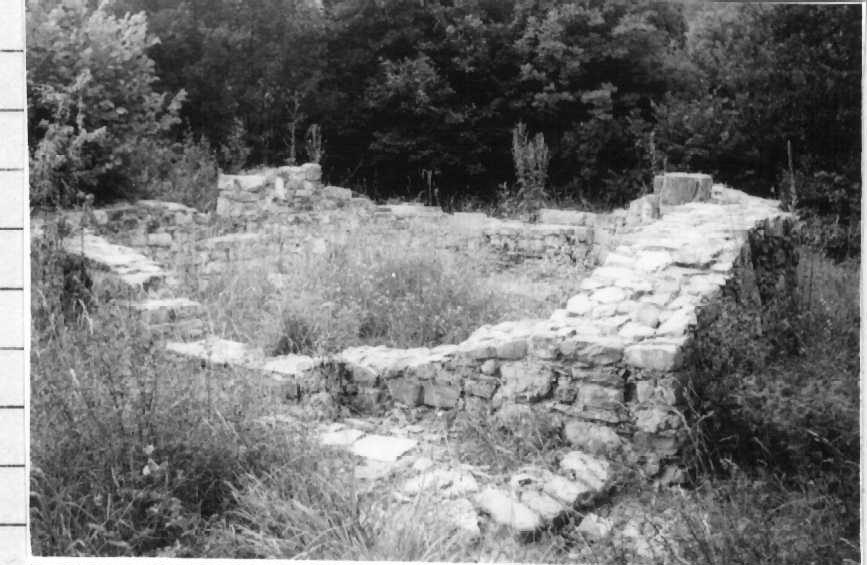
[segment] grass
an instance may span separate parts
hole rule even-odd
[[[211,331],[228,338],[257,344],[275,355],[288,353],[319,354],[334,353],[353,345],[386,345],[394,347],[418,347],[461,342],[482,324],[529,317],[547,317],[580,281],[580,276],[559,280],[547,300],[535,300],[495,285],[494,278],[508,278],[508,274],[496,275],[493,259],[482,252],[474,256],[442,248],[434,233],[416,233],[412,238],[399,232],[362,227],[354,230],[340,240],[327,241],[317,254],[309,250],[284,258],[278,280],[270,276],[266,265],[259,268],[228,269],[211,282],[206,290],[194,297],[204,303],[209,316]]]

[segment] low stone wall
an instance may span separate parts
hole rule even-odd
[[[617,237],[621,234],[652,222],[660,217],[659,194],[651,194],[636,199],[626,208],[607,213],[597,213],[575,210],[543,209],[539,211],[539,224],[514,221],[491,222],[483,232],[484,244],[492,248],[509,261],[520,261],[526,259],[544,259],[566,263],[588,262],[595,263],[604,259],[605,254],[616,245]]]
[[[390,402],[446,409],[459,408],[489,411],[502,421],[521,427],[534,415],[550,419],[560,427],[566,440],[580,450],[628,462],[654,475],[676,455],[685,438],[680,403],[684,381],[689,373],[685,354],[695,332],[715,322],[722,299],[735,295],[738,305],[748,310],[792,293],[795,255],[786,251],[791,220],[775,203],[716,186],[713,200],[666,208],[660,220],[640,226],[622,235],[601,266],[580,284],[583,289],[548,319],[514,321],[480,328],[461,344],[403,350],[384,347],[353,347],[332,359],[319,360],[297,356],[256,361],[256,367],[284,382],[292,399],[325,392],[363,411],[378,411]]]
[[[226,217],[254,217],[275,213],[281,209],[302,210],[341,208],[362,199],[354,198],[351,190],[334,186],[325,186],[321,181],[322,175],[321,166],[312,162],[299,166],[287,166],[267,170],[260,173],[237,175],[219,175],[218,182],[219,195],[217,202],[216,215]]]

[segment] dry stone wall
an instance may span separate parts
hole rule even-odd
[[[229,175],[220,174],[218,181],[219,194],[216,211],[217,215],[225,217],[254,217],[276,212],[282,209],[301,210],[336,208],[343,207],[361,199],[354,199],[351,190],[333,186],[324,186],[321,181],[322,173],[320,165],[313,163],[308,163],[300,166],[286,166],[275,169],[269,169],[257,174]]]
[[[657,182],[658,192],[643,198],[622,214],[621,230],[612,239],[601,263],[581,284],[582,290],[546,319],[522,320],[481,327],[462,343],[431,348],[352,347],[330,360],[292,356],[242,361],[282,382],[287,396],[296,400],[325,393],[364,412],[375,412],[392,402],[443,409],[469,409],[487,411],[508,424],[519,426],[535,415],[553,419],[567,441],[586,452],[629,462],[654,475],[674,459],[686,436],[680,410],[684,383],[689,375],[688,350],[694,336],[714,324],[722,302],[728,300],[744,310],[774,311],[768,305],[792,294],[794,283],[793,270],[797,260],[787,236],[792,219],[773,202],[719,186],[704,191],[704,176],[692,176],[693,189],[685,188],[685,177],[678,174],[675,193],[667,194],[665,181]],[[175,345],[189,355],[209,358],[205,342]],[[570,229],[584,226],[560,223]],[[396,214],[411,214],[406,208]]]
[[[617,235],[654,221],[660,217],[659,195],[655,193],[636,199],[626,208],[607,213],[595,213],[575,210],[541,209],[539,215],[539,223],[531,224],[515,221],[490,222],[483,231],[484,244],[496,250],[507,260],[516,261],[527,259],[546,259],[561,263],[600,262],[613,246]]]
[[[792,218],[772,202],[713,184],[707,175],[665,175],[654,180],[654,193],[634,201],[627,209],[604,215],[572,211],[542,210],[542,224],[530,225],[499,221],[476,214],[447,215],[436,209],[415,205],[378,206],[317,184],[314,168],[307,166],[257,177],[221,179],[221,218],[207,217],[183,206],[149,202],[93,212],[95,231],[86,230],[67,241],[67,247],[146,295],[129,304],[153,328],[181,339],[165,344],[176,355],[239,368],[252,379],[263,378],[287,399],[313,405],[350,405],[363,414],[379,414],[394,403],[446,410],[474,410],[488,415],[501,425],[519,430],[540,421],[570,444],[551,469],[529,465],[483,488],[465,468],[435,467],[425,472],[422,458],[413,463],[415,474],[399,487],[403,493],[432,492],[449,520],[474,536],[478,534],[478,513],[529,538],[577,508],[584,512],[606,496],[624,469],[638,470],[665,483],[678,477],[678,454],[686,439],[682,409],[685,384],[698,375],[702,359],[716,354],[714,332],[726,338],[727,317],[733,313],[756,321],[748,340],[785,337],[785,315],[795,293],[797,257],[791,238]],[[340,235],[348,218],[394,230],[434,225],[452,245],[471,240],[522,257],[542,257],[572,261],[591,254],[600,264],[581,284],[581,290],[546,319],[529,319],[482,326],[462,343],[426,348],[353,347],[327,359],[296,355],[269,357],[256,347],[211,336],[201,338],[200,304],[172,294],[181,271],[204,282],[230,264],[265,266],[301,245]],[[321,434],[323,444],[343,447],[367,461],[359,476],[384,477],[382,463],[392,464],[420,444],[404,430],[395,437],[337,422]],[[348,216],[331,213],[349,205],[359,212]],[[128,245],[110,244],[103,235]],[[331,194],[317,205],[317,195]]]
[[[634,201],[628,209],[605,215],[566,211],[542,210],[543,224],[531,225],[500,221],[473,214],[451,215],[419,205],[375,206],[368,202],[358,206],[357,220],[393,226],[420,217],[460,240],[476,238],[483,245],[500,245],[518,253],[548,254],[571,259],[594,252],[601,264],[581,283],[581,290],[547,319],[522,320],[481,327],[463,343],[430,348],[353,347],[328,360],[297,356],[269,358],[246,350],[240,364],[282,381],[287,396],[297,400],[324,393],[372,413],[393,402],[444,409],[462,408],[487,411],[515,425],[536,414],[555,419],[569,443],[590,453],[625,458],[654,474],[678,452],[685,431],[678,410],[688,369],[688,350],[694,336],[713,325],[722,302],[760,313],[759,324],[773,332],[775,306],[792,294],[796,258],[789,237],[791,219],[772,201],[752,197],[735,190],[712,185],[708,176],[679,174],[656,179],[654,193]],[[307,206],[319,190],[317,167],[303,166],[261,175],[254,181],[236,177],[221,181],[222,212],[259,218],[259,232],[220,232],[231,229],[183,206],[148,202],[94,213],[98,229],[132,246],[124,261],[97,256],[113,244],[91,240],[96,259],[136,281],[186,276],[205,283],[228,265],[247,264],[279,268],[274,261],[297,250],[315,230],[319,237],[336,237],[344,226],[328,214],[285,213],[292,205]],[[143,316],[163,324],[181,322],[199,306],[162,294],[136,306]],[[210,358],[212,345],[196,342],[172,346],[189,355]],[[280,198],[286,204],[267,222],[268,212]],[[167,273],[158,272],[157,262],[172,266]],[[271,196],[244,200],[239,193]],[[321,207],[334,211],[341,207],[328,202]],[[361,200],[343,192],[342,201]]]

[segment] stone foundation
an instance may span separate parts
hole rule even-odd
[[[93,260],[143,286],[185,277],[204,285],[231,265],[278,270],[280,258],[295,252],[324,252],[327,241],[339,238],[350,218],[389,230],[431,225],[451,246],[473,241],[519,256],[575,261],[591,256],[601,264],[581,284],[581,290],[547,319],[513,321],[479,328],[464,343],[406,350],[381,347],[352,347],[329,359],[289,356],[269,359],[241,344],[216,346],[237,365],[273,376],[293,401],[324,393],[363,412],[375,412],[392,403],[445,409],[466,408],[485,411],[515,423],[536,413],[556,420],[566,441],[583,450],[640,464],[651,475],[675,456],[685,437],[680,411],[684,384],[691,370],[689,352],[693,337],[713,326],[724,304],[756,313],[760,334],[779,333],[781,309],[792,297],[797,259],[790,239],[791,220],[775,203],[719,186],[708,187],[706,175],[666,175],[655,182],[656,193],[636,200],[626,209],[606,214],[542,210],[543,225],[501,221],[474,214],[452,215],[421,205],[374,206],[339,190],[321,186],[318,166],[304,165],[251,176],[221,177],[222,212],[258,225],[259,232],[224,232],[238,225],[208,218],[184,206],[147,202],[94,213],[98,230],[130,244],[122,260],[107,252],[115,248],[95,235],[87,235]],[[195,328],[196,305],[159,295],[135,307],[155,325]],[[360,200],[355,214],[342,216],[338,207],[327,203],[316,213],[295,209],[328,192],[334,201]],[[212,360],[210,341],[173,345],[176,352]],[[155,262],[171,267],[164,273]]]
[[[681,411],[684,385],[689,373],[687,350],[694,334],[713,322],[722,300],[735,295],[740,308],[772,312],[771,304],[792,294],[795,259],[787,236],[792,221],[775,203],[717,186],[710,201],[658,207],[652,194],[608,222],[622,229],[601,263],[581,285],[583,290],[547,319],[514,321],[479,328],[463,343],[432,348],[398,349],[383,347],[352,347],[331,359],[319,360],[297,356],[247,362],[280,379],[293,399],[326,392],[363,412],[374,413],[392,402],[442,409],[470,409],[486,411],[505,421],[519,422],[535,414],[553,418],[567,442],[585,451],[636,464],[652,475],[674,459],[686,438]],[[554,228],[540,227],[540,232],[550,229],[564,237],[583,225],[561,224]],[[562,253],[574,253],[563,243]]]

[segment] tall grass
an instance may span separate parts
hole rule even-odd
[[[714,382],[704,392],[701,418],[691,431],[697,443],[697,463],[702,463],[696,495],[710,516],[704,525],[694,523],[691,540],[700,546],[696,563],[838,563],[857,554],[859,515],[859,349],[860,327],[859,266],[855,261],[833,262],[819,251],[800,249],[797,305],[787,320],[800,348],[797,354],[773,356],[733,329],[739,321],[728,320],[713,355],[734,360],[724,365],[726,370],[710,375]]]
[[[463,254],[437,249],[435,240],[400,241],[394,236],[361,227],[341,241],[329,241],[320,253],[307,252],[285,258],[279,288],[270,282],[267,268],[236,270],[230,268],[196,297],[205,303],[214,332],[265,346],[272,354],[298,353],[309,354],[333,353],[354,345],[386,345],[394,347],[417,347],[460,342],[481,325],[529,314],[548,315],[548,305],[537,312],[516,312],[516,301],[484,286],[482,264]]]

